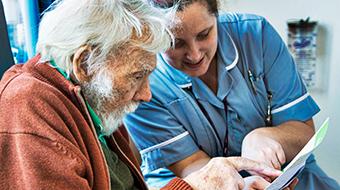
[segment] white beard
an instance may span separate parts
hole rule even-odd
[[[92,107],[101,120],[103,125],[103,129],[101,132],[103,135],[108,136],[115,132],[118,128],[123,122],[123,117],[127,114],[132,112],[136,110],[139,104],[138,102],[132,101],[128,104],[120,107],[118,107],[113,110],[107,110],[105,105],[108,104],[114,105],[115,101],[116,102],[124,96],[117,93],[117,90],[112,88],[113,86],[112,81],[113,81],[112,77],[107,74],[105,68],[98,72],[90,82],[85,83],[81,85],[83,93],[86,99]]]
[[[110,135],[118,129],[118,127],[122,125],[123,123],[123,119],[126,114],[133,112],[136,110],[139,104],[136,102],[131,102],[131,103],[120,108],[119,108],[115,111],[108,114],[101,114],[102,124],[103,122],[104,127],[102,132],[105,136],[109,136]]]

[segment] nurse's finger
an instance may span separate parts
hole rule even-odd
[[[277,158],[281,165],[281,167],[284,163],[285,165],[286,159],[285,154],[283,150],[281,148],[280,150],[276,152],[276,154]]]
[[[278,166],[280,165],[275,154],[276,153],[271,153],[273,154],[267,154],[265,158],[264,158],[262,163],[263,163],[270,167],[275,169],[279,169]]]
[[[273,167],[274,168],[278,170],[279,170],[281,169],[281,165],[278,159],[275,157],[274,159],[273,157],[271,161],[270,161]]]
[[[298,178],[295,178],[290,184],[288,187],[290,188],[288,189],[295,189],[295,187],[298,183],[299,182]]]

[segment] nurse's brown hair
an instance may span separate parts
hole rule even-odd
[[[169,8],[174,6],[175,4],[177,7],[177,11],[182,11],[184,10],[186,6],[190,5],[193,3],[198,2],[202,3],[207,7],[209,12],[217,16],[218,14],[218,1],[216,0],[148,0],[150,1],[156,6],[162,8]]]

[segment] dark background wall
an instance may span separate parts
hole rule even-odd
[[[38,1],[39,5],[39,12],[42,13],[50,4],[54,2],[54,0],[40,0]]]

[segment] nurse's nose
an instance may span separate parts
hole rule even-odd
[[[193,43],[193,44],[189,46],[186,52],[186,55],[185,56],[188,62],[195,63],[197,63],[201,58],[201,54],[199,46],[195,43]]]
[[[140,88],[135,94],[133,98],[133,100],[138,102],[141,101],[149,102],[151,100],[152,96],[149,83],[149,79],[145,80]]]

